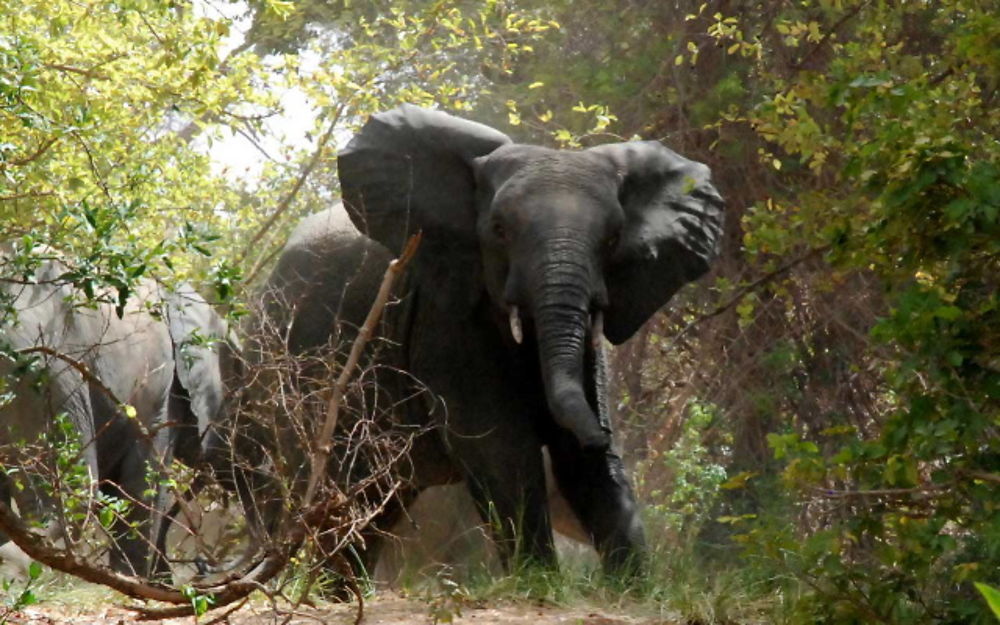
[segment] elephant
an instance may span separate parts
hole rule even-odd
[[[203,298],[185,283],[170,292],[151,280],[141,280],[119,312],[110,302],[82,305],[65,277],[69,269],[61,261],[44,259],[28,279],[6,281],[0,288],[16,316],[0,329],[0,374],[9,386],[10,400],[0,404],[0,462],[6,470],[0,480],[0,499],[9,503],[16,493],[21,514],[53,512],[50,497],[36,484],[21,482],[22,491],[6,475],[59,435],[56,415],[64,414],[80,442],[79,456],[85,482],[95,483],[101,494],[133,502],[111,525],[110,566],[121,573],[158,576],[168,572],[163,555],[168,525],[162,521],[168,494],[156,477],[175,457],[193,466],[201,461],[201,436],[223,408],[222,378],[227,350],[228,327]],[[129,529],[129,525],[142,528],[141,534]]]
[[[292,354],[308,355],[352,340],[372,303],[387,265],[415,232],[423,233],[420,245],[383,316],[378,344],[368,350],[368,363],[376,365],[377,386],[390,396],[391,420],[396,427],[424,427],[412,446],[406,475],[411,488],[374,523],[372,535],[390,528],[417,492],[435,485],[464,481],[484,521],[491,524],[500,555],[508,568],[520,560],[556,566],[541,450],[547,448],[558,489],[587,532],[608,573],[636,574],[645,560],[645,533],[622,459],[612,443],[606,404],[604,342],[623,343],[682,286],[707,272],[720,242],[724,204],[705,165],[686,159],[655,141],[633,141],[568,151],[517,143],[493,128],[438,111],[405,105],[372,116],[337,156],[343,202],[304,219],[293,232],[268,279],[260,322],[284,329],[281,339]],[[432,392],[411,401],[418,384]]]
[[[499,558],[490,535],[489,526],[485,525],[468,490],[462,482],[429,487],[423,490],[407,508],[405,514],[388,532],[390,538],[383,541],[372,577],[376,586],[403,589],[421,578],[436,578],[444,571],[450,579],[464,584],[483,574],[494,575],[503,573]],[[560,565],[568,563],[576,569],[593,567],[598,559],[590,538],[555,485],[550,463],[545,453],[548,506]]]

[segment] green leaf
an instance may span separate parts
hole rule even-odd
[[[934,312],[935,316],[946,320],[953,321],[962,316],[962,309],[955,306],[940,306]]]
[[[974,582],[975,586],[983,596],[994,615],[1000,620],[1000,591],[984,583]]]
[[[113,525],[115,518],[113,507],[106,505],[99,510],[98,519],[102,527],[108,529]]]

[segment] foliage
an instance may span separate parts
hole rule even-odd
[[[578,144],[606,138],[584,136],[571,117],[598,101],[611,122],[602,131],[661,138],[677,150],[709,163],[730,205],[729,233],[717,271],[714,297],[687,294],[616,357],[622,400],[619,416],[628,454],[638,455],[641,471],[666,454],[691,449],[688,407],[711,401],[722,417],[700,434],[705,456],[724,466],[731,477],[715,509],[720,524],[705,526],[698,539],[744,546],[745,564],[805,584],[796,606],[805,622],[966,622],[987,619],[982,604],[971,600],[973,579],[996,581],[1000,543],[998,488],[1000,367],[997,358],[998,161],[999,24],[992,3],[881,3],[823,0],[791,3],[526,3],[563,25],[493,89],[518,101],[521,128],[540,137],[574,127]],[[674,486],[668,471],[641,481],[646,501],[659,502]]]
[[[428,594],[425,600],[428,606],[427,614],[433,625],[449,625],[455,622],[456,618],[462,618],[462,607],[468,600],[468,591],[462,586],[444,574],[438,577],[439,588],[438,592]]]
[[[751,550],[790,568],[814,589],[810,617],[827,622],[983,622],[987,617],[979,604],[968,602],[974,578],[994,580],[1000,565],[1000,500],[997,496],[1000,369],[997,362],[998,299],[994,272],[1000,243],[999,118],[995,101],[1000,68],[995,52],[1000,33],[994,13],[974,2],[943,6],[821,2],[816,7],[797,4],[771,14],[768,28],[744,16],[714,15],[708,33],[732,55],[753,61],[750,77],[762,94],[747,107],[730,106],[716,126],[721,131],[729,124],[749,124],[761,139],[760,161],[784,173],[788,191],[774,189],[773,198],[755,205],[745,219],[747,252],[758,258],[779,257],[805,245],[827,249],[831,275],[821,287],[836,291],[844,274],[864,273],[881,286],[886,305],[870,323],[869,359],[881,380],[881,407],[860,427],[839,427],[834,419],[818,432],[809,428],[809,416],[791,413],[779,433],[768,436],[787,487],[796,491],[811,520],[794,533],[764,523],[743,536]]]
[[[655,546],[685,550],[697,536],[705,523],[711,521],[720,489],[727,486],[726,469],[711,456],[703,441],[705,431],[718,419],[717,408],[710,405],[694,403],[688,406],[688,415],[681,427],[681,432],[669,449],[654,450],[637,469],[637,487],[646,493],[646,520],[651,536],[668,544]],[[656,486],[647,485],[647,480]]]
[[[701,567],[708,544],[755,579],[768,579],[800,622],[986,622],[990,617],[972,582],[1000,583],[1000,376],[997,262],[1000,243],[1000,22],[990,1],[892,3],[849,0],[738,3],[694,0],[661,3],[531,0],[482,2],[249,2],[247,33],[239,33],[216,5],[161,0],[0,2],[0,225],[4,280],[27,276],[51,247],[62,251],[83,300],[109,296],[121,305],[140,276],[201,279],[220,296],[235,296],[263,275],[294,218],[330,203],[336,195],[333,146],[370,113],[405,101],[448,108],[505,129],[521,140],[576,147],[635,135],[663,140],[674,149],[709,164],[731,207],[722,256],[705,288],[687,292],[615,356],[620,405],[616,418],[629,458],[636,458],[642,499],[650,502],[650,520]],[[216,170],[204,151],[236,132],[250,137],[267,157],[259,174]],[[300,93],[317,117],[304,143],[277,139],[268,121],[282,113],[284,91]]]
[[[6,624],[12,615],[26,607],[36,604],[38,600],[33,588],[42,573],[42,566],[36,562],[31,562],[27,571],[27,578],[24,583],[24,587],[20,591],[12,590],[16,584],[9,580],[3,580],[2,588],[6,596],[4,604],[0,610],[0,625]]]
[[[254,63],[232,63],[221,73],[217,47],[229,29],[225,23],[200,17],[169,2],[139,0],[125,3],[16,2],[0,4],[4,35],[0,40],[0,123],[4,140],[0,153],[0,238],[14,248],[5,253],[5,275],[31,272],[24,257],[40,245],[58,249],[73,261],[73,274],[66,277],[93,299],[97,284],[114,287],[123,301],[138,277],[175,270],[185,277],[195,263],[182,259],[183,252],[210,253],[206,246],[221,224],[216,208],[235,199],[222,180],[212,175],[205,156],[192,148],[172,128],[187,116],[207,114],[226,116],[240,102],[253,99],[266,103],[266,95],[246,93],[241,85],[253,82]]]
[[[552,26],[516,15],[501,4],[456,8],[445,3],[352,14],[348,30],[303,46],[304,55],[257,56],[249,39],[233,47],[231,23],[213,3],[148,0],[73,2],[0,2],[0,187],[0,280],[10,285],[30,281],[41,261],[57,256],[69,269],[57,280],[72,283],[82,306],[109,300],[121,313],[139,278],[150,277],[162,281],[193,280],[220,300],[244,295],[235,308],[245,305],[247,284],[263,275],[295,216],[331,202],[337,188],[332,174],[334,143],[370,113],[402,100],[465,107],[479,80],[447,59],[501,66]],[[66,422],[49,473],[55,477],[52,487],[74,522],[89,523],[94,488]],[[283,110],[279,92],[301,93],[317,116],[307,145],[279,145],[278,159],[269,153],[267,120]],[[258,178],[236,179],[215,167],[205,152],[232,133],[242,133],[269,158]],[[110,525],[127,509],[125,502],[101,496],[95,522]],[[274,1],[258,5],[261,12],[283,19],[294,17],[295,5]],[[16,367],[0,391],[7,398],[29,369]],[[210,608],[208,594],[184,595],[196,613]],[[7,295],[2,296],[0,328],[15,322]],[[353,539],[352,530],[334,540],[338,547]]]
[[[998,619],[1000,619],[1000,591],[990,586],[977,582],[975,585],[985,599],[991,610]]]

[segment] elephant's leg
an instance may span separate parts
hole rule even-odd
[[[465,474],[466,482],[482,520],[490,526],[505,568],[509,569],[523,562],[555,567],[556,560],[545,485],[545,477],[540,446],[535,436],[529,434],[523,439],[499,421],[496,430],[469,445],[453,445],[453,452]]]
[[[413,335],[410,346],[410,371],[442,399],[443,405],[433,410],[429,420],[440,428],[448,455],[466,483],[483,520],[491,526],[501,558],[508,568],[521,560],[548,566],[555,566],[556,560],[548,508],[540,424],[544,419],[545,397],[535,355],[527,352],[511,352],[490,311],[485,309],[470,319],[442,326],[441,313],[432,306],[420,307],[414,326],[422,331]]]
[[[482,520],[491,527],[501,559],[508,570],[522,562],[554,567],[556,561],[546,497],[543,489],[527,487],[512,493],[508,485],[489,476],[479,476],[469,479],[468,486]]]
[[[6,475],[0,474],[0,502],[9,507],[12,505],[12,487],[9,479]],[[0,545],[7,543],[10,539],[6,534],[0,531]]]
[[[130,502],[126,514],[117,516],[110,529],[113,543],[110,553],[110,565],[114,570],[139,576],[158,577],[170,572],[165,557],[158,553],[155,562],[151,562],[151,532],[153,528],[151,510],[159,510],[158,501],[151,502],[143,495],[146,488],[147,457],[146,446],[137,441],[114,471],[102,476],[101,490],[104,495]]]
[[[644,532],[637,505],[620,457],[612,451],[597,453],[584,453],[569,433],[560,433],[550,445],[553,472],[560,490],[583,525],[592,537],[606,572],[629,575],[637,573],[643,564],[645,549]]]
[[[130,506],[126,514],[117,516],[108,529],[112,542],[109,557],[109,564],[112,569],[119,572],[132,575],[145,576],[149,549],[144,534],[149,518],[148,512],[141,501],[134,501],[114,483],[103,482],[100,489],[103,496],[130,502]]]

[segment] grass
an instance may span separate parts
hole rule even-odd
[[[775,580],[754,576],[750,568],[712,563],[692,555],[692,549],[660,550],[653,551],[647,575],[628,583],[603,575],[592,560],[570,559],[558,571],[526,564],[507,574],[497,574],[485,566],[469,571],[465,578],[456,581],[445,568],[437,576],[412,581],[403,588],[410,597],[422,601],[427,607],[427,616],[435,623],[449,623],[462,613],[463,608],[526,603],[559,608],[592,610],[631,616],[641,621],[669,625],[757,625],[792,622],[787,596],[777,589],[782,586]],[[97,614],[109,606],[125,604],[129,601],[110,590],[46,569],[35,586],[39,601],[44,606],[72,615]],[[294,580],[286,589],[290,596],[295,596]]]
[[[445,569],[434,579],[415,582],[405,588],[435,606],[467,603],[476,605],[509,602],[530,602],[562,607],[590,606],[663,623],[681,623],[695,625],[755,625],[787,622],[784,612],[785,597],[775,580],[762,578],[747,568],[720,565],[676,550],[655,550],[651,557],[647,574],[640,579],[627,582],[606,576],[592,563],[569,562],[557,570],[528,565],[520,566],[510,573],[497,575],[484,568],[480,571],[471,571],[467,578],[456,582]]]

